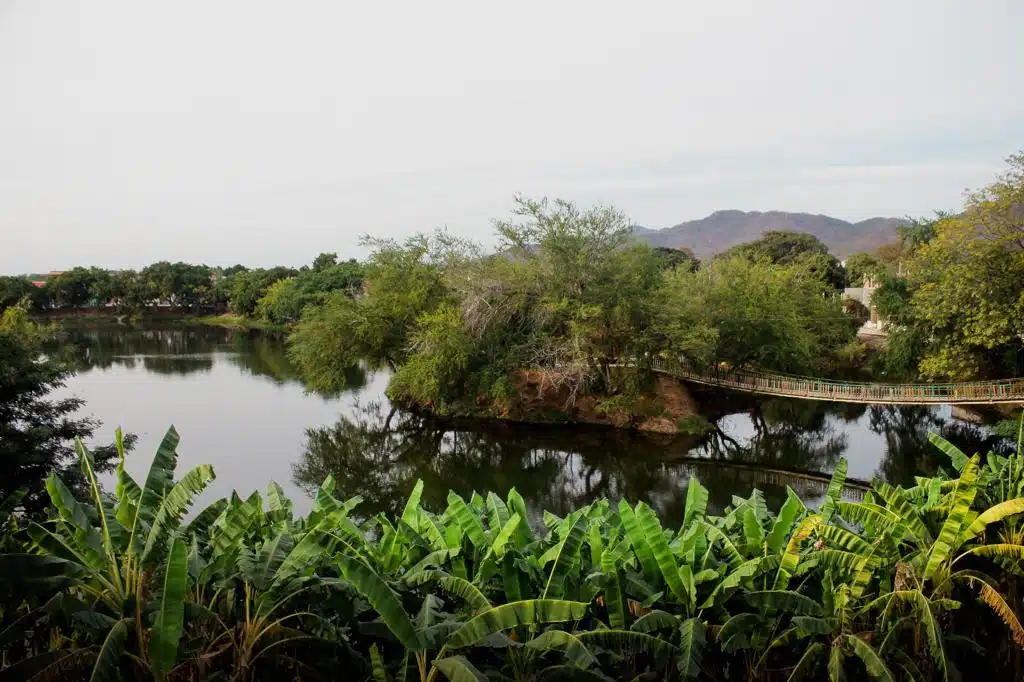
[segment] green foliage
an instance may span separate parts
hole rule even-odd
[[[755,247],[700,268],[684,253],[653,249],[632,240],[630,220],[613,208],[601,206],[584,209],[570,202],[518,198],[512,219],[495,222],[499,243],[494,254],[442,232],[404,242],[374,241],[361,294],[352,297],[332,296],[306,308],[290,337],[291,355],[311,389],[329,391],[344,388],[344,370],[362,362],[390,365],[395,371],[387,391],[393,400],[450,415],[486,413],[525,418],[556,414],[571,421],[579,398],[592,395],[608,420],[621,424],[654,416],[674,418],[652,394],[658,380],[654,359],[683,359],[703,367],[714,360],[783,371],[830,372],[845,360],[837,351],[853,340],[856,324],[844,314],[828,273],[834,259],[812,238],[772,232]],[[273,315],[271,305],[294,289],[282,284],[265,298],[264,314]],[[686,423],[682,427],[696,432],[704,424]]]
[[[842,289],[846,284],[846,275],[839,261],[817,237],[806,233],[790,231],[766,231],[760,239],[737,245],[720,254],[719,258],[730,259],[736,257],[742,258],[752,263],[767,263],[772,265],[799,266],[812,274],[822,285],[834,289]]]
[[[695,679],[768,679],[774,670],[789,679],[950,679],[973,660],[957,646],[976,633],[995,657],[1016,656],[1024,634],[1011,592],[1019,587],[1020,527],[1024,498],[1001,496],[1020,465],[1005,460],[983,465],[939,441],[960,477],[923,479],[908,489],[876,484],[877,497],[859,503],[843,500],[844,462],[838,469],[819,513],[811,513],[793,492],[776,515],[758,491],[735,501],[718,516],[707,514],[707,490],[695,479],[689,484],[683,528],[664,528],[650,506],[599,501],[560,518],[544,512],[545,532],[536,534],[518,493],[448,497],[448,508],[439,512],[422,506],[424,486],[417,483],[400,514],[357,517],[360,499],[337,501],[330,478],[317,490],[310,514],[298,518],[279,487],[215,502],[182,525],[190,502],[213,476],[204,465],[175,480],[178,437],[172,428],[159,448],[143,484],[125,472],[123,451],[113,496],[98,490],[90,453],[78,446],[87,489],[81,498],[55,477],[49,482],[53,519],[31,526],[27,550],[0,554],[0,577],[19,594],[14,609],[4,610],[0,652],[13,672],[63,670],[64,679],[275,679],[300,669],[302,679],[345,673],[351,679]]]
[[[667,324],[665,328],[678,329],[683,338],[699,329],[714,330],[712,349],[703,351],[704,358],[727,362],[736,367],[748,366],[794,373],[820,373],[828,371],[830,353],[852,340],[855,333],[855,321],[843,312],[841,302],[835,297],[827,296],[821,281],[799,265],[782,266],[759,262],[751,263],[743,257],[720,257],[697,272],[674,272],[666,275],[664,313],[668,318],[683,316],[680,321]],[[688,356],[683,348],[678,346],[674,349]]]
[[[901,357],[894,365],[911,365],[924,376],[956,379],[1020,376],[1024,371],[1024,229],[1019,210],[1024,200],[1024,154],[1009,157],[1008,170],[989,185],[969,195],[961,213],[939,215],[933,220],[918,222],[905,228],[902,235],[907,256],[903,281],[889,285],[875,295],[880,313],[906,336],[897,351]]]
[[[845,261],[846,277],[848,286],[855,287],[861,287],[866,279],[878,280],[892,273],[890,267],[874,254],[860,252],[852,255]]]

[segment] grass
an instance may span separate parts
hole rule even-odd
[[[254,329],[276,331],[285,331],[287,327],[228,313],[219,315],[207,316],[192,318],[188,318],[187,321],[205,325],[226,327],[232,329]]]

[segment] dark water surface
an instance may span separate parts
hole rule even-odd
[[[805,498],[820,499],[824,485],[814,474],[830,474],[842,456],[849,460],[849,476],[866,481],[877,475],[893,482],[907,482],[944,464],[943,456],[927,443],[927,432],[936,430],[971,453],[1000,445],[985,429],[952,418],[950,407],[869,406],[772,399],[704,392],[696,394],[703,413],[717,425],[716,433],[702,438],[637,434],[605,428],[543,427],[495,422],[436,422],[393,409],[384,395],[388,377],[384,372],[355,374],[350,391],[327,397],[306,393],[287,360],[279,335],[212,328],[117,329],[67,329],[59,335],[62,348],[73,355],[80,370],[65,390],[86,400],[85,412],[104,422],[95,440],[109,443],[116,425],[140,437],[128,467],[135,476],[144,476],[152,453],[167,427],[173,423],[182,435],[180,471],[203,462],[214,464],[217,478],[204,498],[265,489],[269,480],[277,481],[304,512],[310,505],[309,495],[329,473],[337,479],[339,497],[363,495],[365,512],[399,512],[417,478],[426,481],[425,504],[442,510],[449,488],[461,493],[493,490],[503,495],[514,485],[534,510],[548,509],[560,515],[598,496],[648,500],[669,523],[681,519],[688,479],[695,473],[711,492],[711,505],[719,509],[755,486],[764,490],[771,504],[780,504],[788,484]]]

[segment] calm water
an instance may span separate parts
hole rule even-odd
[[[934,429],[971,452],[998,444],[981,428],[951,418],[950,407],[905,408],[817,403],[709,393],[697,394],[703,413],[715,422],[717,432],[705,438],[652,436],[599,428],[536,427],[494,422],[439,423],[393,409],[383,393],[389,376],[383,372],[353,375],[349,392],[327,397],[304,392],[285,356],[282,340],[274,335],[205,328],[137,329],[65,330],[59,342],[75,357],[79,370],[65,390],[86,400],[85,412],[103,422],[95,441],[110,442],[116,425],[139,437],[128,468],[137,476],[144,476],[151,455],[167,427],[173,423],[182,435],[180,466],[184,469],[203,462],[213,463],[218,477],[205,497],[228,495],[234,488],[244,495],[277,480],[302,511],[309,507],[309,493],[330,473],[337,479],[339,496],[363,495],[366,511],[399,511],[417,478],[426,481],[425,503],[442,509],[449,488],[467,495],[472,489],[504,493],[514,485],[534,508],[563,513],[595,497],[645,499],[670,522],[681,518],[688,479],[695,473],[711,491],[713,507],[728,505],[733,494],[747,495],[753,486],[765,490],[770,502],[780,503],[787,484],[809,499],[821,496],[821,481],[795,472],[829,474],[842,456],[848,458],[850,477],[866,480],[876,476],[903,483],[944,463],[941,455],[927,444],[927,432]]]

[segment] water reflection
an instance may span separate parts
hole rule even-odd
[[[878,476],[895,483],[912,483],[914,475],[928,475],[949,462],[926,439],[935,430],[970,453],[1006,449],[1006,443],[984,428],[951,419],[950,408],[847,405],[696,391],[696,399],[715,430],[703,438],[640,434],[594,427],[558,428],[481,421],[441,422],[392,409],[383,394],[388,375],[355,369],[344,396],[315,396],[304,393],[280,335],[209,327],[133,328],[65,330],[51,349],[69,357],[81,373],[68,384],[71,393],[85,399],[87,413],[111,425],[121,424],[142,434],[141,451],[150,453],[169,422],[176,424],[186,440],[189,463],[211,462],[219,472],[216,495],[261,488],[275,478],[300,498],[331,473],[338,481],[340,496],[363,495],[366,512],[400,512],[417,478],[426,481],[425,504],[443,510],[449,488],[465,495],[473,490],[501,492],[516,486],[534,510],[545,509],[561,514],[598,497],[648,500],[670,522],[681,520],[689,478],[695,473],[711,493],[711,507],[719,509],[757,486],[772,505],[782,504],[787,485],[812,502],[824,492],[824,480],[843,456],[849,460],[851,478],[865,480]],[[297,509],[308,508],[309,499],[297,499]]]
[[[210,326],[189,327],[179,326],[141,329],[127,326],[107,326],[93,329],[65,327],[56,334],[52,348],[61,352],[79,372],[107,369],[115,364],[133,370],[140,362],[143,369],[151,373],[183,376],[212,370],[216,358],[221,358],[257,377],[266,377],[279,384],[300,383],[298,373],[288,359],[283,334],[263,331],[240,331]],[[349,370],[347,390],[358,390],[366,384],[367,374],[364,368],[356,367]]]

